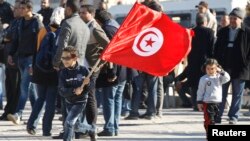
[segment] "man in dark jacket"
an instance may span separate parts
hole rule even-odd
[[[246,6],[246,17],[244,18],[244,22],[243,22],[246,27],[250,29],[250,2],[248,2],[248,4]],[[250,89],[250,81],[246,81],[245,87],[245,91],[247,88]],[[250,116],[250,108],[249,106],[249,111],[245,113],[242,114],[245,116]]]
[[[197,110],[196,99],[196,94],[198,87],[199,80],[200,78],[203,74],[201,70],[201,67],[206,60],[207,58],[212,57],[214,38],[214,33],[212,29],[206,27],[207,23],[207,19],[205,15],[203,14],[198,14],[196,18],[196,22],[197,26],[193,29],[195,33],[195,35],[192,40],[192,48],[190,53],[188,56],[188,65],[180,75],[176,78],[177,82],[176,84],[179,85],[180,81],[185,80],[183,79],[187,78],[187,80],[186,84],[190,87],[191,91],[191,95],[194,108],[194,110]],[[184,94],[179,94],[182,95]]]
[[[160,117],[162,116],[162,112],[161,112],[163,104],[164,92],[163,83],[163,79],[164,78],[151,75],[144,72],[139,72],[139,75],[134,78],[133,93],[131,103],[131,110],[129,114],[130,115],[125,118],[127,120],[137,120],[139,117],[142,118],[150,120],[154,118],[155,116],[156,115]],[[148,89],[147,105],[147,109],[145,113],[146,114],[139,115],[139,107],[144,87],[144,84],[146,84],[146,88]],[[143,4],[148,7],[155,11],[162,12],[162,10],[161,5],[160,5],[154,0],[144,0]]]
[[[102,89],[103,99],[103,108],[104,118],[105,122],[103,130],[99,134],[98,132],[98,136],[117,136],[119,133],[119,125],[122,103],[122,94],[125,86],[126,80],[126,68],[125,68],[121,66],[112,64],[113,63],[109,63],[103,67],[97,80],[97,87],[101,88]],[[111,40],[117,31],[119,27],[119,25],[116,21],[111,18],[110,14],[106,11],[100,11],[96,14],[95,18],[100,24],[109,38]]]
[[[44,26],[48,26],[50,22],[50,18],[53,12],[53,8],[50,7],[50,5],[49,0],[41,0],[41,8],[37,13],[41,14],[43,17],[43,22]]]
[[[19,64],[18,65],[21,75],[21,84],[20,89],[21,91],[17,109],[16,110],[16,114],[14,115],[10,114],[7,116],[9,120],[13,121],[16,125],[20,123],[20,119],[26,103],[28,95],[28,89],[31,79],[32,70],[33,56],[36,50],[37,38],[38,33],[40,29],[43,25],[41,21],[39,20],[32,14],[33,4],[30,0],[26,0],[21,2],[20,3],[21,12],[20,13],[22,17],[17,27],[17,34],[18,36],[13,40],[11,50],[8,57],[8,62],[10,65],[14,65],[12,57],[13,57],[15,53],[17,53],[18,59]],[[34,95],[31,100],[31,104],[33,105],[35,101]]]
[[[223,114],[227,96],[228,94],[228,89],[231,82],[232,84],[232,100],[228,115],[230,124],[236,124],[238,120],[239,116],[239,112],[241,107],[241,100],[246,80],[250,80],[250,42],[249,44],[250,38],[250,33],[249,29],[242,24],[242,20],[244,16],[244,11],[239,8],[234,8],[230,14],[230,25],[221,29],[217,35],[218,38],[215,45],[215,57],[222,66],[230,75],[231,81],[223,85],[223,97],[222,102],[220,106],[220,114],[216,122],[220,123],[222,115]]]
[[[94,18],[96,9],[91,5],[82,5],[79,12],[80,16],[83,20],[88,26],[90,30],[90,39],[88,42],[85,56],[87,64],[90,69],[92,69],[99,58],[100,55],[103,50],[107,45],[109,43],[109,39],[106,34],[101,27],[96,21]],[[96,71],[98,72],[94,72],[91,76],[91,83],[88,100],[87,101],[86,110],[84,111],[84,115],[86,115],[87,122],[95,128],[96,127],[97,115],[98,111],[97,110],[97,105],[95,93],[95,88],[96,80],[100,72],[101,71]],[[91,136],[94,141],[95,136]]]
[[[10,22],[14,17],[13,17],[13,12],[11,8],[11,5],[8,2],[5,2],[4,0],[0,0],[0,65],[1,65],[1,63],[3,63],[4,60],[4,49],[3,48],[4,47],[4,44],[2,42],[3,37],[2,37],[3,35],[2,34],[3,32],[1,31],[5,28],[10,24]],[[0,98],[0,103],[1,103],[2,100],[1,100],[1,98]],[[1,106],[2,106],[2,104],[0,104],[1,109],[2,108]],[[2,96],[0,92],[0,97]],[[1,80],[0,80],[1,81]]]
[[[53,48],[56,39],[51,39],[50,34],[55,34],[56,38],[60,31],[60,24],[61,22],[64,18],[64,9],[60,8],[57,8],[53,13],[51,19],[50,25],[49,27],[45,27],[41,29],[38,35],[38,47],[38,51],[34,54],[35,58],[33,64],[33,71],[32,82],[36,84],[37,88],[38,97],[32,109],[32,111],[29,117],[26,130],[29,134],[34,135],[36,134],[36,131],[38,123],[35,121],[39,120],[41,114],[39,113],[42,113],[44,104],[45,104],[45,111],[43,117],[43,121],[42,126],[43,136],[51,136],[52,124],[53,118],[54,118],[57,93],[58,79],[58,74],[56,70],[52,70],[52,65],[49,69],[45,68],[37,67],[41,64],[35,61],[39,61],[39,55],[44,54],[44,55],[49,54],[49,51],[45,52],[41,49],[45,47],[49,48]],[[50,32],[43,36],[44,32],[46,28],[50,28]],[[42,61],[49,63],[53,60],[47,60],[43,58]],[[44,43],[46,42],[51,45],[47,46]],[[49,38],[49,41],[45,39]]]
[[[19,91],[20,83],[20,73],[17,66],[17,58],[15,53],[14,58],[15,65],[9,65],[7,62],[7,57],[9,53],[11,47],[12,41],[15,38],[17,29],[18,22],[20,22],[20,13],[19,2],[16,2],[14,6],[14,15],[15,19],[10,22],[10,26],[5,30],[6,35],[4,37],[5,46],[4,51],[5,56],[4,56],[6,64],[6,72],[5,70],[6,78],[5,82],[6,86],[6,93],[7,103],[4,109],[4,112],[0,118],[0,120],[7,120],[7,115],[10,114],[14,114],[16,111],[16,109],[18,102],[20,90]]]

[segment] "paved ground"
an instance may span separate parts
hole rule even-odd
[[[98,138],[98,140],[103,141],[149,141],[205,141],[205,136],[203,126],[203,117],[201,112],[194,112],[190,109],[184,109],[174,108],[172,109],[164,109],[164,115],[161,119],[157,118],[153,120],[131,120],[129,121],[122,118],[120,128],[120,134],[116,137],[112,137]],[[36,136],[32,136],[26,133],[26,129],[24,124],[19,125],[15,125],[8,121],[0,121],[0,141],[20,141],[24,140],[41,141],[39,140],[48,141],[54,140],[50,137],[43,137],[41,130],[41,125],[39,125]],[[56,115],[53,122],[53,129],[52,134],[55,135],[62,129],[61,123],[58,119],[59,115]],[[243,115],[240,119],[239,124],[250,124],[250,117],[243,117]],[[98,128],[101,132],[103,123],[104,123],[102,114],[98,116]],[[30,113],[30,105],[24,114],[24,121],[26,121]],[[222,124],[228,124],[225,117]],[[245,112],[247,110],[242,110],[241,113]],[[1,109],[0,113],[1,115],[3,111]],[[88,138],[83,140],[89,140]],[[143,109],[141,112],[143,113]]]

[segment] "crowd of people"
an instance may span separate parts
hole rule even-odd
[[[249,22],[250,12],[250,3],[246,7],[246,16],[243,9],[235,8],[228,14],[224,14],[218,24],[213,10],[209,9],[208,3],[204,1],[195,6],[197,8],[196,25],[193,29],[195,35],[192,40],[192,48],[186,59],[187,64],[182,73],[177,75],[174,70],[165,76],[160,77],[108,62],[101,61],[99,57],[117,31],[120,25],[116,22],[103,4],[97,9],[92,5],[87,5],[80,0],[60,0],[60,6],[51,9],[49,0],[41,0],[41,9],[37,13],[33,13],[33,4],[31,0],[16,0],[13,9],[11,5],[3,0],[0,1],[1,34],[0,59],[0,108],[5,110],[0,119],[11,121],[15,124],[21,124],[23,114],[28,96],[32,107],[32,111],[27,122],[27,133],[35,135],[40,118],[42,117],[42,135],[51,137],[52,123],[56,110],[61,113],[63,129],[55,139],[61,139],[68,141],[88,135],[92,141],[97,141],[97,136],[119,136],[119,123],[121,116],[125,116],[124,120],[137,120],[141,118],[150,120],[156,117],[161,118],[164,98],[164,93],[168,93],[169,86],[174,84],[182,102],[182,107],[193,108],[194,111],[204,111],[205,125],[206,131],[209,124],[221,123],[221,118],[224,112],[229,86],[232,85],[232,99],[228,115],[230,125],[238,122],[242,98],[245,89],[249,88],[250,72],[250,26]],[[142,4],[158,12],[163,12],[162,6],[156,0],[145,0]],[[98,111],[101,106],[105,122],[102,131],[98,133],[96,128]],[[2,93],[6,93],[7,104],[3,107]],[[141,107],[146,108],[146,112],[142,114],[138,112]],[[250,117],[250,111],[243,114]],[[190,95],[191,99],[186,95]]]

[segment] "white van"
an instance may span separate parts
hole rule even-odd
[[[160,3],[163,7],[164,12],[170,17],[172,18],[172,20],[180,24],[185,27],[192,27],[195,25],[195,21],[197,10],[198,9],[194,6],[198,5],[201,0],[167,0],[169,1],[160,2]],[[205,0],[208,2],[209,8],[216,10],[217,16],[217,20],[219,21],[221,17],[224,13],[230,13],[234,7],[239,7],[244,9],[246,5],[248,0]],[[132,7],[134,5],[116,5],[118,6],[114,6],[110,7],[108,11],[110,12],[119,23],[123,23],[122,22]]]

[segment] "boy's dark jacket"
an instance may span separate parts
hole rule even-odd
[[[65,98],[67,103],[71,103],[72,104],[77,103],[81,103],[86,101],[87,97],[88,90],[89,85],[84,87],[84,90],[82,94],[80,95],[76,95],[73,90],[81,86],[85,77],[89,74],[89,70],[85,67],[78,65],[78,63],[77,63],[74,68],[65,68],[60,71],[59,80],[59,92],[61,96]]]

